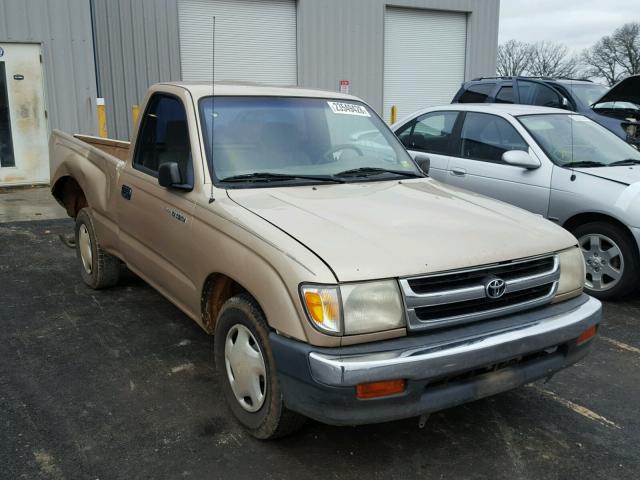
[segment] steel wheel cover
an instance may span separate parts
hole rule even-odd
[[[605,291],[614,288],[621,281],[624,271],[624,259],[620,247],[610,238],[602,234],[588,234],[579,238],[579,243],[585,260],[586,274],[586,279],[585,284],[588,289],[595,291]]]
[[[226,371],[230,385],[236,399],[243,409],[249,412],[257,412],[264,403],[267,391],[266,368],[263,356],[258,343],[249,329],[241,324],[235,324],[227,333],[224,352]]]
[[[83,266],[85,270],[88,274],[92,274],[92,250],[91,239],[87,228],[85,224],[81,224],[79,228],[79,232],[78,245]]]

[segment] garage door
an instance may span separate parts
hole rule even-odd
[[[215,81],[238,80],[283,85],[297,85],[296,40],[296,6],[294,0],[179,0],[180,47],[182,75],[183,80],[212,80],[212,68],[213,16],[215,16]]]
[[[385,14],[384,49],[384,118],[389,121],[391,105],[396,105],[398,109],[398,119],[420,108],[449,103],[464,80],[467,17],[465,13],[395,8],[387,8]]]

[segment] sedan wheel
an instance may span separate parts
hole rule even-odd
[[[620,247],[610,238],[602,234],[591,234],[580,237],[579,242],[585,259],[586,273],[586,278],[585,285],[590,289],[596,291],[605,291],[615,287],[620,281],[624,272],[624,259]]]

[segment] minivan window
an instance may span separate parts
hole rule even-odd
[[[518,87],[520,98],[520,103],[524,104],[542,106],[556,108],[562,108],[562,96],[549,86],[535,82],[524,80],[518,80]]]
[[[139,134],[133,163],[133,167],[156,177],[160,164],[167,162],[176,162],[179,168],[185,183],[192,183],[193,170],[186,112],[181,100],[173,96],[162,94],[156,94],[150,100],[143,117]]]
[[[280,182],[299,182],[300,176],[311,177],[337,178],[349,182],[354,176],[339,176],[356,169],[393,170],[421,176],[414,162],[388,127],[369,107],[358,101],[315,98],[281,97],[209,97],[200,99],[199,108],[206,153],[213,177],[219,181],[233,177],[270,173],[269,185]],[[370,178],[376,180],[398,178],[393,174],[389,172]]]
[[[419,117],[411,124],[411,128],[399,130],[399,137],[407,149],[423,151],[428,153],[447,154],[451,154],[451,137],[456,120],[458,116],[458,112],[452,111],[442,111],[440,112],[431,112]]]
[[[467,112],[461,134],[461,156],[466,158],[496,163],[502,163],[502,156],[506,151],[515,150],[528,151],[528,145],[511,124],[504,118],[494,115],[476,112]]]
[[[458,100],[459,103],[484,103],[495,87],[493,83],[482,83],[480,84],[475,84],[468,87],[460,97]]]
[[[505,86],[501,87],[498,93],[495,98],[495,103],[504,103],[513,104],[514,100],[513,87],[511,86]]]

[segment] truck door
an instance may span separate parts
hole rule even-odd
[[[464,118],[458,144],[455,146],[456,154],[449,163],[449,173],[446,182],[460,187],[495,198],[545,216],[548,212],[552,166],[543,160],[539,168],[530,170],[517,166],[507,164],[501,160],[503,153],[510,150],[523,150],[538,158],[533,150],[513,126],[504,117],[480,112],[467,112]]]
[[[193,186],[194,181],[189,124],[182,92],[178,88],[176,94],[156,93],[151,96],[141,120],[132,158],[127,164],[120,177],[118,207],[120,234],[120,251],[131,268],[179,305],[185,306],[193,302],[196,288],[188,273],[188,267],[192,261],[190,245],[193,214],[195,207],[195,191],[168,189],[158,184],[158,167],[165,162],[177,162],[184,182]]]

